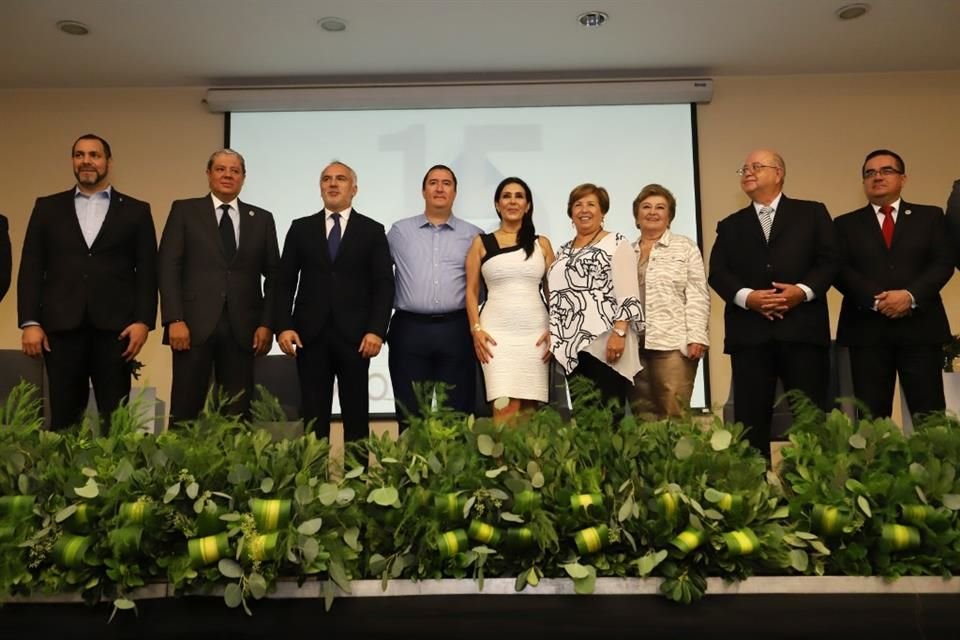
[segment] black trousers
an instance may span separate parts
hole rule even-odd
[[[465,311],[434,315],[416,314],[397,310],[392,318],[388,335],[389,353],[389,364],[398,421],[402,430],[409,424],[408,415],[419,411],[413,383],[438,382],[446,384],[446,405],[458,411],[473,414],[476,408],[476,365],[472,339]]]
[[[298,350],[296,362],[301,393],[301,414],[307,426],[313,420],[313,429],[320,435],[329,435],[332,407],[334,381],[336,377],[344,431],[344,439],[348,441],[363,439],[369,435],[369,405],[368,376],[370,360],[362,357],[359,352],[360,341],[347,340],[330,323],[317,339]]]
[[[763,345],[741,349],[731,354],[732,378],[734,389],[734,419],[748,427],[747,437],[750,443],[769,458],[770,452],[771,421],[778,378],[782,382],[784,391],[798,390],[804,393],[812,402],[825,411],[829,408],[829,351],[827,346],[799,343],[773,342]]]
[[[173,356],[170,424],[195,419],[203,408],[205,399],[211,384],[211,375],[218,393],[221,389],[230,397],[240,396],[226,407],[227,414],[247,416],[254,387],[253,365],[254,359],[252,348],[253,336],[235,337],[224,308],[215,330],[203,344],[191,344],[191,349],[184,351],[173,351]]]
[[[852,376],[855,396],[866,405],[874,418],[891,416],[896,375],[900,377],[901,387],[912,415],[945,411],[945,402],[942,373],[943,352],[940,345],[906,345],[885,344],[849,347]]]
[[[618,425],[625,415],[626,397],[630,385],[629,381],[612,368],[588,352],[580,351],[578,355],[578,366],[568,375],[568,380],[572,380],[577,377],[582,377],[590,381],[600,393],[602,402],[605,406],[614,400],[617,404],[613,417],[614,425]],[[584,392],[573,385],[570,390],[574,410],[578,410],[584,401]]]
[[[129,364],[121,357],[128,343],[128,339],[118,340],[120,331],[102,330],[87,325],[72,330],[47,333],[51,351],[44,353],[50,390],[51,428],[56,430],[80,423],[88,403],[90,386],[92,385],[100,419],[108,423],[110,415],[130,393],[131,384]]]

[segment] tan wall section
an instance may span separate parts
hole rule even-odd
[[[943,205],[953,180],[960,177],[960,166],[954,154],[960,147],[960,130],[955,121],[960,109],[960,72],[716,78],[714,100],[698,109],[701,195],[706,256],[711,250],[717,221],[746,203],[734,171],[753,147],[769,146],[783,153],[788,169],[785,192],[793,197],[823,200],[834,216],[864,204],[858,172],[864,154],[876,147],[891,147],[906,158],[909,180],[904,196],[913,201]],[[223,117],[209,113],[202,103],[205,88],[0,91],[0,113],[8,161],[0,179],[0,211],[10,218],[15,275],[26,225],[35,197],[69,188],[72,182],[68,147],[79,134],[93,131],[109,139],[114,151],[113,181],[117,188],[152,203],[158,237],[173,199],[201,194],[207,190],[203,169],[207,156],[222,144]],[[729,391],[730,371],[728,358],[722,354],[722,302],[714,296],[711,328],[712,354],[710,373],[714,405],[722,404]],[[144,374],[165,401],[169,396],[170,356],[154,332],[141,358],[147,365]],[[12,291],[0,305],[0,348],[19,348],[15,295]],[[960,331],[960,278],[955,277],[943,293],[954,332]],[[835,324],[840,298],[832,291],[830,301]]]

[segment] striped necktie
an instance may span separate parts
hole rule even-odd
[[[772,225],[772,220],[774,209],[768,206],[763,206],[759,212],[759,218],[763,233],[766,240],[769,241]]]

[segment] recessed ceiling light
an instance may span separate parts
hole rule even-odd
[[[577,19],[580,25],[590,28],[600,27],[608,21],[609,17],[607,13],[600,11],[589,11],[579,15]]]
[[[835,15],[842,20],[851,20],[865,15],[871,8],[869,4],[865,3],[854,3],[841,6],[835,11]]]
[[[346,20],[336,17],[326,17],[320,19],[317,23],[320,28],[328,32],[342,32],[346,30],[347,26]]]
[[[56,25],[59,30],[69,35],[80,36],[87,35],[90,31],[88,26],[78,21],[70,20],[57,21]]]

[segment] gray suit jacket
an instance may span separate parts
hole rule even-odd
[[[273,313],[273,286],[279,262],[279,252],[275,225],[271,212],[238,200],[240,222],[238,251],[229,263],[222,248],[212,197],[205,197],[174,201],[161,238],[159,253],[159,284],[161,303],[161,319],[164,326],[164,344],[168,343],[167,327],[171,322],[185,321],[191,331],[191,344],[202,344],[214,331],[225,305],[231,327],[241,347],[252,350],[253,336],[258,325],[274,330]]]

